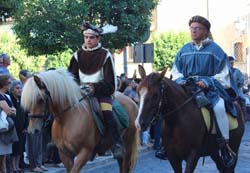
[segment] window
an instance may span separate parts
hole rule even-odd
[[[236,61],[243,62],[243,46],[242,42],[238,42],[234,43],[234,56],[236,59]]]

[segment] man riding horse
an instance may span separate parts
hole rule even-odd
[[[236,98],[234,94],[234,99],[230,96],[226,90],[230,90],[236,95],[234,85],[230,76],[230,69],[226,53],[213,41],[212,36],[210,30],[210,22],[205,18],[197,15],[192,17],[189,22],[190,29],[192,41],[183,46],[179,51],[176,57],[172,70],[172,77],[177,83],[181,85],[185,85],[189,79],[190,79],[196,83],[196,85],[204,91],[205,95],[209,101],[217,121],[218,127],[221,133],[221,137],[218,139],[219,145],[221,148],[221,156],[224,163],[227,168],[235,163],[235,159],[234,154],[231,150],[228,144],[229,142],[229,123],[226,112],[225,105],[226,104],[228,109],[230,110],[231,114],[236,115],[235,108],[232,101]]]
[[[82,48],[75,52],[70,62],[68,69],[75,77],[78,81],[82,88],[87,88],[92,95],[98,99],[106,125],[107,125],[108,132],[111,136],[114,144],[112,148],[114,158],[121,158],[124,152],[121,136],[120,136],[116,120],[113,115],[112,110],[112,96],[116,88],[116,76],[114,66],[113,58],[110,52],[106,49],[102,47],[100,41],[103,30],[92,25],[86,22],[81,28],[83,31],[84,39],[84,43],[82,46]]]

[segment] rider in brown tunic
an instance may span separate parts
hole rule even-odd
[[[122,157],[124,151],[123,148],[121,136],[120,136],[117,123],[113,115],[112,110],[112,95],[114,94],[116,87],[116,77],[114,65],[113,58],[110,52],[106,49],[102,47],[100,41],[103,30],[87,23],[83,25],[84,45],[83,43],[82,48],[75,52],[70,62],[68,69],[75,77],[79,83],[81,87],[88,88],[89,92],[99,100],[105,122],[109,134],[111,135],[113,142],[112,153],[113,151],[114,158],[118,158]]]

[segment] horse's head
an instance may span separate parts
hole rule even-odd
[[[23,108],[29,112],[29,128],[33,130],[38,128],[45,118],[50,115],[58,116],[64,112],[72,106],[79,103],[79,98],[81,97],[80,88],[74,80],[71,74],[67,70],[61,69],[51,71],[41,72],[28,79],[24,86],[21,98],[21,104]]]
[[[167,68],[166,68],[160,73],[151,73],[151,74],[147,76],[143,67],[139,65],[139,71],[142,80],[138,86],[137,90],[140,97],[140,103],[139,112],[137,118],[135,122],[136,127],[142,129],[143,131],[146,130],[149,125],[156,119],[157,119],[160,113],[160,109],[162,108],[162,103],[163,91],[164,87],[162,81],[164,77],[167,70]]]
[[[22,91],[21,102],[22,107],[29,112],[29,129],[28,127],[29,132],[33,133],[36,131],[41,131],[42,126],[44,121],[50,113],[50,103],[49,94],[46,86],[39,77],[35,75],[27,80]]]

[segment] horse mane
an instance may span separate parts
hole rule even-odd
[[[186,97],[187,95],[187,91],[185,87],[186,86],[182,86],[178,84],[174,81],[168,78],[164,78],[164,80],[168,87],[169,88],[172,90],[176,90],[179,95],[183,97]]]
[[[161,80],[163,80],[166,85],[166,86],[168,89],[178,91],[176,92],[182,96],[182,97],[186,97],[187,93],[185,89],[186,88],[184,88],[180,85],[177,84],[177,83],[166,77],[165,77]],[[148,88],[153,86],[155,85],[159,85],[160,83],[160,79],[159,81],[160,74],[157,72],[153,72],[146,77],[148,78],[144,78],[146,79],[142,81],[143,84],[142,85]]]
[[[53,70],[42,72],[36,74],[45,85],[50,93],[53,104],[57,104],[57,106],[61,108],[65,107],[65,104],[73,105],[79,103],[79,100],[81,96],[81,91],[79,86],[74,79],[73,75],[65,69],[56,69],[58,70]],[[26,82],[24,86],[21,98],[21,102],[23,107],[27,110],[31,108],[37,104],[39,100],[37,99],[41,98],[43,99],[45,98],[45,94],[39,89],[34,80],[34,77],[30,77]]]

